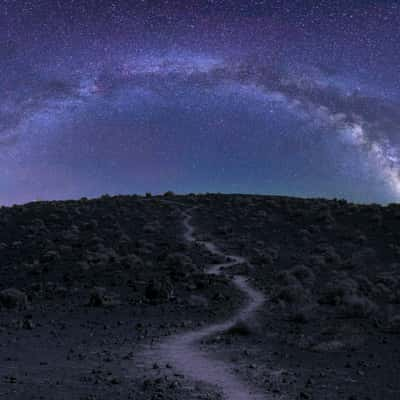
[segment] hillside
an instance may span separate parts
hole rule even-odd
[[[400,364],[400,205],[358,205],[339,200],[307,199],[267,196],[209,194],[180,196],[169,193],[165,196],[106,196],[91,200],[40,202],[0,209],[0,393],[7,399],[221,399],[221,388],[194,379],[167,360],[155,360],[151,349],[180,332],[193,332],[227,319],[246,303],[246,298],[234,283],[234,277],[240,275],[265,296],[265,303],[254,313],[228,330],[216,333],[199,342],[198,347],[211,360],[221,360],[237,379],[265,393],[265,398],[312,399],[398,399],[400,391],[398,370]],[[194,242],[185,239],[184,214],[190,215],[194,233]],[[209,266],[229,263],[218,276],[206,273]],[[221,253],[209,251],[204,242],[214,243]],[[243,262],[230,262],[228,255],[243,256]]]

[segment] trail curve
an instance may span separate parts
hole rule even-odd
[[[261,393],[240,380],[236,375],[231,372],[231,366],[227,363],[220,360],[211,359],[207,354],[200,349],[198,342],[212,335],[228,330],[239,321],[245,320],[261,307],[265,300],[264,295],[249,284],[247,278],[236,274],[232,280],[233,284],[244,294],[247,300],[243,306],[231,317],[224,322],[212,324],[197,330],[182,333],[169,337],[160,344],[156,350],[156,357],[171,364],[178,371],[195,381],[200,381],[214,386],[220,390],[225,400],[267,400],[266,395]],[[222,273],[223,268],[246,262],[245,258],[234,255],[226,254],[220,250],[213,242],[196,240],[194,233],[195,229],[191,223],[192,217],[188,212],[183,212],[183,223],[185,228],[184,237],[186,241],[202,245],[213,254],[223,256],[230,261],[216,264],[208,268],[206,274],[218,275]]]

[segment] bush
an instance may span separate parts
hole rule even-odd
[[[144,265],[143,261],[140,257],[135,254],[132,253],[120,258],[119,260],[122,266],[126,269],[142,267]]]
[[[298,283],[297,279],[292,275],[290,271],[286,270],[282,270],[284,271],[280,271],[276,274],[275,278],[278,284],[285,286],[294,285]]]
[[[92,306],[99,307],[104,305],[105,304],[105,300],[106,292],[105,288],[100,287],[97,287],[93,288],[90,294],[89,305]]]
[[[321,290],[320,296],[318,301],[320,304],[337,305],[342,303],[343,299],[346,295],[350,295],[358,293],[358,283],[352,279],[348,278],[345,278],[340,280],[336,280],[335,282],[329,283]]]
[[[275,300],[281,300],[286,302],[290,304],[299,303],[303,303],[307,301],[309,297],[309,294],[300,283],[293,284],[283,287],[279,288],[276,292],[275,296],[272,298]]]
[[[150,281],[145,290],[145,297],[153,304],[162,303],[170,300],[173,296],[173,289],[172,285],[168,280],[164,279],[163,281],[155,280]]]
[[[295,306],[290,310],[289,315],[289,320],[296,323],[301,324],[305,324],[309,322],[312,318],[314,309],[313,306]]]
[[[388,326],[389,330],[393,333],[400,333],[400,314],[399,314],[391,317],[388,322]]]
[[[0,292],[0,305],[1,305],[7,308],[12,308],[25,309],[28,303],[27,297],[25,293],[17,289],[13,288],[7,288],[9,289],[5,289]]]
[[[315,254],[308,257],[308,264],[309,264],[314,267],[318,268],[322,268],[326,266],[325,256]]]
[[[232,327],[228,329],[225,333],[230,335],[247,336],[253,333],[253,329],[250,326],[248,322],[242,320],[238,320]]]
[[[343,302],[342,309],[346,317],[353,318],[366,318],[377,312],[377,305],[365,297],[355,295],[351,295],[344,297]]]
[[[302,283],[313,283],[315,280],[315,276],[312,270],[309,268],[303,265],[298,265],[293,267],[290,271],[290,273],[294,276]]]
[[[345,347],[345,343],[341,341],[337,340],[330,340],[332,341],[327,341],[321,342],[311,347],[311,350],[317,352],[335,352],[342,351]]]
[[[118,304],[118,300],[117,302],[111,295],[107,294],[106,289],[103,287],[94,287],[90,293],[89,306],[98,307],[103,307],[110,306]]]

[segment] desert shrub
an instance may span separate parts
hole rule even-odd
[[[355,280],[348,278],[342,278],[344,279],[337,280],[333,282],[329,282],[326,286],[321,289],[319,298],[318,302],[321,304],[334,305],[340,304],[345,296],[355,294],[358,292],[358,284]]]
[[[353,295],[344,296],[342,306],[342,310],[345,316],[351,318],[366,318],[377,312],[377,305],[367,298],[362,296],[358,296],[353,294]]]
[[[308,301],[309,297],[309,293],[300,283],[296,283],[277,289],[275,294],[273,297],[274,300],[277,301],[281,300],[289,304],[298,303],[303,303]]]
[[[314,311],[314,307],[312,306],[303,306],[293,305],[291,309],[289,310],[288,315],[289,320],[296,323],[301,324],[305,324],[309,322],[312,319]]]
[[[79,269],[79,270],[84,271],[84,272],[89,270],[90,268],[90,264],[86,261],[78,261],[76,264]]]
[[[161,225],[158,220],[153,222],[150,222],[144,225],[143,228],[143,232],[146,233],[156,233],[161,231]]]
[[[378,282],[373,289],[373,294],[378,297],[386,301],[391,299],[392,295],[392,289],[381,282]]]
[[[376,279],[376,283],[378,284],[381,283],[390,288],[392,288],[396,287],[399,283],[399,277],[394,274],[390,272],[385,272],[387,273],[382,273],[377,275]]]
[[[315,280],[315,276],[312,270],[309,268],[303,265],[295,265],[290,271],[290,273],[294,276],[302,283],[307,283],[309,284],[314,282]]]
[[[388,322],[388,329],[393,333],[400,333],[400,314],[398,314],[391,317]]]
[[[279,246],[270,246],[265,249],[265,252],[269,255],[275,260],[277,260],[279,257],[279,253],[280,251]]]
[[[396,288],[392,293],[391,297],[390,297],[389,301],[394,304],[400,304],[400,288]]]
[[[292,273],[291,272],[287,270],[282,270],[284,271],[279,271],[275,276],[275,281],[281,285],[285,286],[294,285],[298,283],[296,277],[292,275]]]
[[[107,290],[103,287],[95,287],[91,290],[89,300],[89,306],[97,307],[101,307],[112,306],[118,304],[118,302],[115,297],[107,293]]]
[[[44,262],[55,262],[60,260],[61,258],[59,252],[55,250],[50,250],[41,256],[41,261]]]
[[[365,245],[367,241],[367,237],[362,233],[359,231],[358,231],[353,235],[353,239],[354,243],[358,244],[359,245]]]
[[[315,247],[314,252],[318,255],[323,257],[325,262],[331,264],[339,264],[341,263],[341,259],[340,255],[336,252],[335,248],[329,245],[328,245],[322,244],[324,245],[319,245]]]
[[[268,215],[267,212],[265,210],[259,210],[256,212],[256,216],[262,218],[268,217],[266,216]]]
[[[365,294],[365,295],[370,294],[373,290],[373,285],[371,281],[364,275],[355,275],[354,278],[357,281],[359,288],[360,293]]]
[[[331,225],[335,223],[335,220],[330,211],[331,210],[322,210],[316,214],[316,221],[322,224],[327,225]]]
[[[28,301],[27,297],[25,293],[17,289],[13,288],[7,288],[9,289],[5,289],[0,292],[0,305],[6,308],[12,308],[25,309],[28,303]]]
[[[129,254],[120,258],[119,259],[119,260],[121,264],[125,269],[136,268],[143,266],[143,261],[140,257],[135,254]]]
[[[331,340],[329,341],[324,341],[317,344],[311,347],[311,350],[317,352],[337,352],[342,350],[346,347],[344,342],[337,340]]]
[[[375,210],[372,214],[371,212],[370,218],[369,216],[371,223],[372,223],[378,226],[381,226],[383,222],[383,218],[380,210]]]
[[[325,257],[321,255],[314,254],[310,256],[309,257],[307,263],[312,266],[318,268],[324,268],[326,265]]]
[[[312,235],[310,231],[304,228],[302,230],[301,228],[298,232],[299,235],[305,237],[310,237]]]
[[[190,295],[188,299],[188,302],[189,306],[196,307],[201,307],[206,308],[209,306],[209,302],[207,298],[201,295]]]
[[[151,280],[145,289],[145,296],[148,301],[153,304],[162,303],[170,300],[173,296],[173,287],[171,283],[166,279],[162,281],[156,280]]]
[[[361,250],[357,251],[353,253],[349,260],[350,263],[356,268],[364,268],[366,264],[374,258],[376,257],[376,253],[374,249],[370,248],[364,248]]]
[[[400,246],[399,246],[396,244],[390,243],[388,246],[392,251],[396,257],[399,257],[400,255]]]
[[[193,263],[192,262],[191,258],[186,255],[182,253],[172,253],[167,255],[166,260],[166,264],[170,266],[183,267],[187,265],[191,265]]]
[[[325,249],[327,250],[324,252],[325,261],[328,263],[333,264],[340,264],[342,261],[340,256],[333,247],[329,246]]]
[[[235,324],[225,331],[226,334],[232,335],[243,336],[247,336],[253,333],[254,333],[253,329],[248,321],[240,320],[238,320]]]
[[[264,264],[271,265],[274,263],[274,257],[269,254],[263,251],[264,250],[255,249],[255,254],[251,257],[250,262],[251,264],[260,265]]]

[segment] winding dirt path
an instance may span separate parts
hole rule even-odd
[[[212,335],[229,329],[239,321],[247,319],[264,303],[265,299],[262,293],[252,287],[243,276],[236,275],[233,279],[235,286],[243,292],[247,299],[246,303],[230,318],[224,322],[210,325],[201,329],[172,336],[163,341],[156,350],[158,358],[171,364],[181,373],[195,381],[201,381],[217,387],[221,392],[226,400],[266,400],[267,397],[239,380],[231,371],[231,366],[225,362],[209,358],[199,347],[198,342]],[[187,241],[204,245],[207,250],[214,254],[229,257],[229,262],[212,265],[207,271],[208,274],[220,275],[223,268],[246,262],[246,258],[226,254],[219,250],[214,243],[207,241],[197,241],[194,236],[194,228],[191,223],[192,216],[184,211],[184,221],[185,231],[184,236]]]

